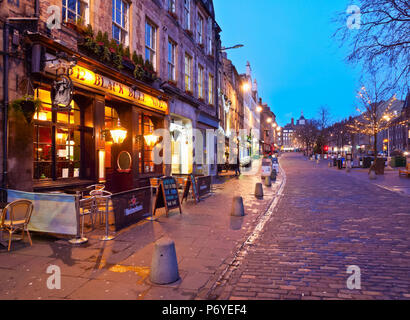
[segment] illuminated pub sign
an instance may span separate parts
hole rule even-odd
[[[131,101],[150,108],[166,113],[168,109],[167,101],[161,100],[156,97],[149,95],[138,90],[134,90],[130,87],[121,83],[115,81],[107,77],[100,75],[80,66],[75,66],[70,70],[69,75],[74,82],[102,90],[108,94],[114,95]],[[52,72],[52,63],[45,68]]]

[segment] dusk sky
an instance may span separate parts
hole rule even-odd
[[[344,59],[347,54],[346,48],[341,48],[331,36],[337,27],[331,21],[339,10],[345,13],[349,2],[342,0],[289,0],[285,1],[271,0],[214,0],[217,21],[222,29],[222,40],[225,47],[238,44],[245,44],[243,48],[228,51],[228,58],[232,60],[240,73],[245,73],[246,61],[250,61],[254,77],[258,82],[259,94],[277,116],[280,126],[289,123],[292,117],[299,118],[302,110],[307,118],[316,118],[320,105],[328,105],[333,121],[339,120],[355,113],[356,93],[359,87],[360,69],[345,63]]]

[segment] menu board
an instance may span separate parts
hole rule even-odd
[[[179,208],[181,215],[182,211],[178,191],[176,180],[172,177],[165,177],[160,179],[159,187],[158,189],[154,207],[154,216],[157,209],[165,208],[168,216],[169,210]]]
[[[211,193],[211,189],[212,179],[210,176],[205,176],[203,177],[198,177],[197,181],[198,195],[200,197],[202,197],[210,193]]]
[[[192,185],[192,192],[193,198],[194,198],[196,203],[200,202],[200,200],[197,188],[197,184],[195,178],[196,177],[193,174],[189,175],[186,182],[182,199],[182,203],[184,200],[188,201],[189,191]]]

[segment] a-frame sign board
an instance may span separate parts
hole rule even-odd
[[[194,198],[196,203],[198,203],[200,202],[200,198],[198,193],[196,180],[194,175],[192,174],[190,174],[187,179],[186,183],[185,184],[183,196],[181,202],[183,203],[184,199],[187,202],[189,194],[189,191],[192,185],[192,192],[193,198]]]
[[[165,208],[167,216],[168,216],[170,210],[174,209],[179,208],[181,215],[182,211],[180,200],[179,198],[177,185],[175,179],[172,177],[165,177],[160,179],[157,193],[154,205],[154,216],[157,209]]]

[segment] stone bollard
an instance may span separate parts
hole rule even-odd
[[[263,192],[263,188],[262,183],[257,183],[255,187],[255,197],[259,199],[262,199],[264,195]]]
[[[151,269],[150,274],[150,281],[156,284],[163,285],[173,283],[179,280],[179,276],[177,259],[174,241],[168,238],[162,238],[155,243],[154,253],[152,259]]]
[[[369,179],[372,180],[376,180],[377,178],[376,174],[374,170],[371,170],[369,174]]]
[[[238,196],[233,198],[233,203],[231,212],[231,216],[240,217],[246,216],[245,215],[244,206],[242,197]]]
[[[265,186],[270,187],[272,186],[271,178],[270,176],[266,176],[264,182],[265,182]]]

